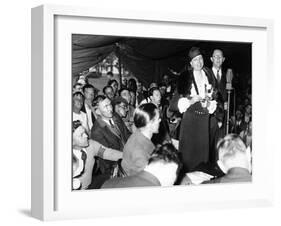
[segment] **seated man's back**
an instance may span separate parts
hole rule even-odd
[[[103,184],[102,188],[118,188],[133,187],[156,186],[171,186],[175,183],[178,173],[180,166],[180,161],[178,156],[178,152],[172,144],[165,144],[161,146],[156,148],[149,159],[147,164],[144,169],[131,176],[110,179]]]
[[[234,134],[227,134],[223,139],[218,142],[217,147],[219,154],[219,159],[223,165],[226,172],[226,175],[216,179],[210,181],[210,183],[214,183],[243,182],[249,182],[252,180],[251,169],[251,161],[250,157],[251,155],[242,140],[238,135]]]

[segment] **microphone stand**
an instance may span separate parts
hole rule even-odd
[[[226,136],[229,132],[229,120],[230,106],[230,100],[231,90],[227,90],[227,98],[228,96],[227,101],[227,119],[226,123],[227,121],[226,128]]]
[[[229,132],[229,123],[230,107],[230,98],[232,90],[233,90],[232,85],[232,80],[233,76],[232,69],[228,69],[227,72],[226,76],[227,84],[226,82],[227,98],[227,119],[226,130],[226,134],[230,133]]]

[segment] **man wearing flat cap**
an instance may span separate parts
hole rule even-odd
[[[182,154],[182,159],[184,168],[184,172],[189,172],[200,163],[209,161],[209,117],[216,109],[216,102],[213,98],[214,79],[210,72],[204,65],[204,59],[201,50],[197,47],[192,47],[188,54],[188,64],[190,65],[189,69],[182,72],[178,78],[177,93],[171,101],[170,110],[177,110],[181,113],[183,113],[180,130],[179,141],[179,150]]]

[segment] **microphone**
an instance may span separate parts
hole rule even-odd
[[[227,80],[226,85],[226,90],[229,91],[233,89],[232,87],[232,83],[233,75],[232,69],[227,69],[226,78],[226,82]]]

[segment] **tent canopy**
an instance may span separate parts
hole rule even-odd
[[[171,74],[171,70],[179,72],[185,68],[188,63],[187,53],[192,46],[200,47],[204,54],[205,65],[211,66],[210,57],[214,48],[218,48],[222,49],[226,58],[223,66],[231,68],[236,72],[244,74],[251,74],[251,43],[226,42],[218,41],[185,40],[175,39],[164,39],[111,36],[72,34],[72,75],[76,76],[81,72],[86,70],[104,60],[107,56],[113,52],[118,56],[123,66],[130,71],[146,86],[152,82],[159,82],[164,74]]]

